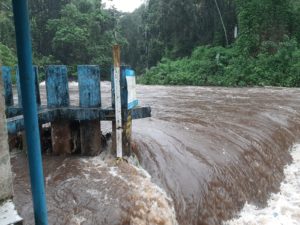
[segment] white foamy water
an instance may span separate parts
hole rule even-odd
[[[293,164],[286,166],[285,171],[284,169],[285,178],[281,185],[279,193],[272,194],[268,202],[268,206],[265,208],[257,208],[256,206],[246,203],[238,218],[224,223],[226,225],[295,225],[300,224],[300,144],[295,144],[291,151],[293,159]]]
[[[117,179],[126,185],[130,191],[128,194],[128,200],[134,202],[133,208],[128,210],[130,217],[130,225],[156,225],[160,224],[169,225],[178,225],[176,218],[175,208],[174,210],[173,200],[169,197],[165,191],[151,181],[151,177],[149,173],[142,168],[137,166],[134,158],[133,157],[128,160],[129,162],[127,169],[130,167],[132,171],[132,175],[125,174],[131,170],[123,169],[127,167],[119,166],[113,162],[116,161],[111,159],[110,155],[104,155],[107,153],[102,153],[100,156],[86,159],[81,159],[85,166],[84,168],[86,173],[88,174],[92,171],[99,170],[99,172],[103,172],[108,171],[106,175],[103,179],[103,184],[105,179]],[[113,201],[113,199],[107,199],[106,193],[102,193],[101,191],[93,189],[88,189],[87,192],[99,200],[102,195],[109,205],[109,201]],[[106,176],[109,174],[111,177]],[[87,179],[93,179],[92,177]]]
[[[0,205],[0,225],[4,225],[13,224],[22,221],[22,218],[20,217],[15,209],[15,207],[14,203],[10,200],[6,202],[5,202]]]

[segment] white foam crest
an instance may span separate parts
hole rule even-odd
[[[93,168],[91,169],[98,168],[103,168],[108,166],[104,160],[103,162],[103,159],[99,156],[95,156],[97,157],[85,158],[81,158],[80,161],[85,165],[85,169],[88,169]],[[86,165],[90,165],[89,167]]]
[[[268,206],[265,208],[257,208],[256,206],[246,203],[238,218],[228,221],[223,224],[228,225],[300,225],[300,144],[295,144],[291,151],[293,159],[293,164],[286,166],[285,171],[284,169],[285,178],[281,185],[279,193],[272,194],[268,202]]]
[[[121,172],[119,172],[117,167],[110,167],[108,172],[110,172],[108,173],[114,177],[117,177],[118,178],[129,185],[130,184],[128,180],[119,173]]]
[[[88,220],[87,219],[81,216],[75,215],[74,215],[73,219],[72,217],[70,223],[74,225],[80,225],[84,222]]]
[[[103,193],[98,190],[91,189],[87,189],[86,192],[90,194],[92,196],[96,197],[97,196],[101,196],[102,194]]]
[[[131,215],[131,224],[134,225],[159,224],[172,225],[177,225],[178,223],[176,219],[176,215],[173,203],[171,200],[163,190],[149,180],[144,178],[140,183],[139,187],[135,191],[137,201],[135,203],[135,211]],[[135,198],[135,196],[132,197]]]
[[[166,192],[151,181],[151,177],[147,171],[140,167],[138,167],[136,161],[132,159],[127,161],[135,163],[133,164],[130,163],[130,167],[133,167],[137,172],[130,175],[124,174],[123,168],[118,166],[118,163],[112,163],[111,159],[105,157],[103,162],[103,156],[104,155],[92,158],[81,159],[85,166],[88,172],[92,168],[96,169],[101,167],[110,175],[115,178],[119,179],[126,184],[129,188],[128,199],[134,202],[133,208],[129,210],[130,218],[130,224],[133,225],[155,224],[176,225],[178,224],[174,207],[173,200],[168,196]],[[87,190],[88,193],[93,196],[97,196],[104,194],[96,190]],[[92,164],[92,167],[88,166]]]
[[[49,175],[45,178],[45,182],[47,186],[49,182],[52,178],[52,175],[51,174]]]
[[[135,163],[135,165],[131,164],[137,171],[140,176],[137,182],[130,182],[130,185],[135,189],[134,193],[139,197],[135,198],[138,199],[135,204],[138,210],[132,213],[131,220],[132,225],[160,224],[171,225],[177,225],[176,214],[174,206],[173,201],[162,188],[155,184],[151,180],[151,175],[145,170],[141,167],[136,165],[136,160],[128,160]]]

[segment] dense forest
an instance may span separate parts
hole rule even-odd
[[[147,84],[198,85],[247,86],[257,85],[262,86],[270,85],[275,86],[300,86],[300,0],[148,0],[132,13],[125,13],[119,12],[115,9],[106,9],[100,0],[29,0],[34,56],[34,63],[41,66],[49,64],[65,64],[72,68],[78,64],[100,64],[104,74],[110,72],[111,58],[111,48],[114,42],[122,45],[122,57],[123,63],[132,66],[140,75],[139,82]],[[16,65],[15,43],[12,10],[10,0],[0,0],[0,58],[5,65]]]

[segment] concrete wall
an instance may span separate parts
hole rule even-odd
[[[8,198],[12,197],[13,192],[12,189],[12,175],[10,161],[9,149],[8,144],[8,140],[6,124],[5,109],[5,103],[3,93],[4,93],[3,86],[1,71],[1,63],[0,66],[0,202]]]

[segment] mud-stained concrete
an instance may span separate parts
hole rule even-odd
[[[134,167],[123,162],[116,166],[113,162],[104,162],[99,158],[66,158],[45,156],[44,161],[50,224],[176,224],[175,215],[179,225],[216,225],[233,217],[243,206],[246,201],[260,205],[265,205],[271,192],[277,192],[284,177],[283,167],[292,160],[288,150],[299,139],[300,129],[300,89],[272,88],[233,89],[227,88],[138,86],[138,95],[142,105],[146,104],[152,107],[152,118],[133,121],[133,148],[143,168],[150,174],[152,179]],[[31,197],[26,166],[26,159],[24,155],[17,155],[12,159],[15,188],[15,201],[20,212],[28,224],[32,224]],[[109,105],[109,83],[103,83],[101,89],[106,93],[102,96],[104,104]],[[75,85],[70,87],[74,104],[79,101]],[[174,203],[175,213],[172,208]]]
[[[13,193],[12,186],[12,175],[10,161],[7,130],[6,126],[5,105],[5,101],[4,97],[2,93],[3,89],[2,73],[0,70],[0,92],[1,90],[0,97],[0,204],[5,200],[11,198]],[[1,60],[0,62],[0,69],[1,67]]]

